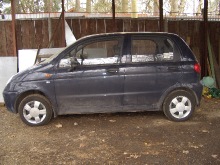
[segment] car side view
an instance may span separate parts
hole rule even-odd
[[[149,111],[163,111],[166,116],[171,120],[176,121],[185,121],[191,117],[196,107],[200,103],[202,91],[202,86],[200,83],[200,66],[192,52],[185,42],[176,34],[166,33],[157,33],[140,32],[136,33],[115,33],[99,34],[83,37],[65,49],[61,52],[54,55],[44,61],[28,69],[13,76],[8,82],[3,92],[4,101],[8,110],[14,113],[19,113],[23,122],[30,126],[46,125],[52,118],[59,115],[72,114],[103,113],[126,112]]]

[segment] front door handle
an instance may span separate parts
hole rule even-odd
[[[118,73],[119,72],[119,68],[110,68],[106,70],[108,71],[106,72],[111,73]]]

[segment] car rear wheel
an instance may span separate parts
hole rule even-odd
[[[164,102],[163,107],[164,114],[171,120],[176,121],[184,121],[189,119],[192,115],[195,109],[195,105],[196,105],[195,99],[192,94],[186,91],[182,90],[178,90],[173,92],[168,95]]]
[[[43,96],[38,94],[34,94],[26,97],[22,100],[18,108],[18,110],[21,120],[26,124],[30,126],[38,126],[47,124],[51,119],[52,117],[52,109],[49,101]]]

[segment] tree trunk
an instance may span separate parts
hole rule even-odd
[[[197,13],[201,13],[202,16],[203,12],[202,14],[202,8],[203,2],[204,1],[200,0],[197,8]]]
[[[159,2],[158,1],[160,0],[154,0],[154,3],[153,6],[154,4],[153,9],[153,15],[158,16],[159,14]]]
[[[180,1],[179,10],[179,14],[183,14],[185,10],[186,0],[182,0]]]
[[[128,13],[128,0],[122,0],[122,12],[126,13],[127,11]]]
[[[171,7],[170,11],[170,15],[173,16],[177,15],[178,13],[178,1],[176,0],[169,0],[170,6]]]
[[[137,7],[137,0],[132,0],[132,13],[131,17],[134,18],[138,18]]]
[[[80,0],[76,0],[75,9],[76,12],[79,12],[80,10]]]
[[[86,12],[91,13],[91,0],[87,0],[86,3]]]

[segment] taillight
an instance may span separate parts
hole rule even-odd
[[[201,68],[199,63],[195,63],[197,64],[194,64],[194,69],[197,73],[201,73]]]

